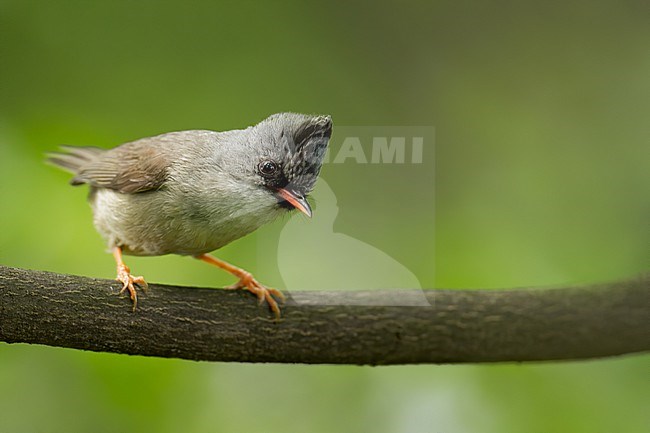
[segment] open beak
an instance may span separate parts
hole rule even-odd
[[[312,210],[306,198],[293,191],[281,188],[276,191],[278,195],[289,203],[295,208],[311,218],[312,216]]]

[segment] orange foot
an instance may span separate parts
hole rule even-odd
[[[133,304],[133,311],[135,311],[137,306],[137,294],[135,286],[140,286],[144,292],[148,287],[147,283],[142,276],[135,277],[131,275],[129,267],[122,263],[118,264],[117,271],[117,275],[116,280],[122,283],[123,286],[119,293],[120,294],[125,293],[123,292],[128,291]]]
[[[225,287],[225,289],[245,289],[256,295],[260,304],[266,301],[278,320],[281,316],[280,309],[277,302],[273,296],[278,297],[283,303],[285,299],[284,295],[279,290],[272,288],[268,288],[260,283],[248,272],[241,270],[242,273],[238,282],[230,286]]]

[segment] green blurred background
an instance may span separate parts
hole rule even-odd
[[[435,219],[422,219],[422,238],[392,241],[390,226],[375,235],[394,245],[394,256],[410,250],[421,259],[410,262],[424,287],[514,287],[611,280],[647,270],[650,259],[650,158],[648,151],[650,101],[647,2],[610,1],[570,2],[319,2],[58,2],[0,0],[0,264],[12,266],[112,278],[115,267],[92,226],[84,188],[69,188],[67,175],[43,164],[43,153],[62,143],[110,146],[165,131],[200,128],[220,130],[244,127],[278,111],[329,113],[338,125],[431,125],[436,127],[435,194]],[[205,432],[209,431],[312,432],[643,432],[649,427],[648,355],[600,361],[527,365],[367,367],[217,364],[88,353],[55,348],[0,344],[0,432]],[[151,281],[215,287],[232,282],[228,276],[185,257],[130,258],[130,266]],[[223,249],[218,256],[256,270],[261,266],[257,239],[279,231],[286,221],[281,221]],[[335,179],[325,166],[323,177],[334,183],[356,182],[360,179]]]

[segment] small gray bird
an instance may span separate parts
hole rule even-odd
[[[93,211],[95,227],[106,241],[117,263],[117,280],[123,284],[120,294],[128,290],[135,311],[137,304],[136,285],[146,289],[147,285],[143,277],[133,277],[121,254],[144,256],[172,254],[189,255],[224,269],[240,279],[229,288],[250,290],[261,302],[265,300],[278,318],[281,312],[274,297],[285,298],[278,290],[263,286],[248,272],[207,254],[253,231],[289,210],[296,209],[311,217],[312,211],[307,199],[318,177],[332,129],[331,117],[286,113],[278,113],[247,129],[222,132],[195,130],[168,133],[123,144],[110,150],[93,147],[63,146],[65,152],[49,154],[48,161],[73,173],[72,185],[90,184],[89,201]]]

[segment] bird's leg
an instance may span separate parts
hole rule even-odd
[[[137,306],[137,294],[135,286],[136,285],[140,286],[143,290],[146,290],[148,286],[146,282],[142,276],[135,277],[130,273],[130,269],[124,262],[122,258],[122,252],[121,248],[116,246],[111,250],[116,261],[117,267],[117,275],[116,280],[122,283],[123,286],[119,293],[121,294],[128,291],[133,304],[133,311],[135,311]]]
[[[195,258],[223,269],[239,278],[239,282],[224,288],[229,289],[245,289],[256,295],[260,303],[266,301],[278,319],[280,317],[280,309],[277,302],[273,296],[278,297],[282,302],[286,298],[279,290],[272,288],[268,288],[261,284],[248,272],[208,254],[195,255]]]

